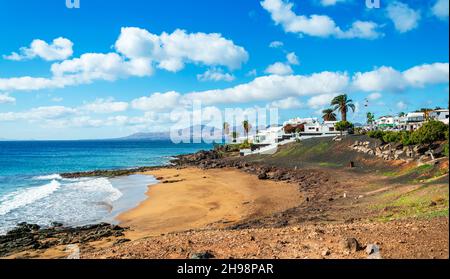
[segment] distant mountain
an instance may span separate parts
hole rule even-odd
[[[116,140],[169,140],[170,138],[170,133],[168,132],[154,132],[150,133],[137,133],[124,137],[120,138],[116,138]]]
[[[136,133],[125,137],[119,138],[114,139],[116,140],[170,140],[170,132],[147,132],[149,133],[139,132],[141,133]],[[182,129],[179,130],[179,134],[182,135],[186,135],[190,133],[193,137],[201,137],[201,131],[214,129],[217,134],[221,133],[221,130],[219,129],[203,125],[199,126],[193,126]],[[216,136],[219,140],[222,136]]]

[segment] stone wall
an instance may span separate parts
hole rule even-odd
[[[356,141],[349,147],[353,150],[357,152],[378,157],[388,161],[389,160],[399,160],[410,161],[419,160],[424,161],[428,160],[433,159],[440,156],[441,150],[440,146],[437,144],[430,147],[421,145],[408,146],[404,146],[399,143],[390,143],[384,144],[368,141]]]

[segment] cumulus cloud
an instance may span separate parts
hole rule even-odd
[[[300,102],[298,98],[293,97],[289,97],[284,99],[274,101],[270,103],[270,107],[275,107],[281,109],[296,109],[304,107],[304,104]]]
[[[422,87],[429,85],[449,82],[449,63],[434,63],[432,64],[427,64],[416,66],[401,72],[391,67],[383,66],[371,71],[363,73],[359,72],[354,75],[352,79],[354,89],[368,92],[373,91],[400,91],[410,87]]]
[[[416,11],[412,9],[406,4],[396,1],[389,4],[386,10],[388,18],[393,22],[396,29],[397,30],[402,33],[412,30],[416,28],[421,17],[420,11]]]
[[[448,19],[449,15],[449,0],[437,0],[431,9],[432,14],[441,19],[444,20]]]
[[[24,112],[12,112],[0,113],[0,121],[4,121],[25,120],[31,121],[46,120],[55,119],[68,116],[73,115],[77,113],[76,109],[66,107],[62,106],[47,106],[34,108]]]
[[[161,93],[157,92],[150,95],[151,96],[146,96],[142,97],[132,100],[131,104],[132,108],[144,111],[161,111],[169,109],[173,109],[177,107],[181,99],[181,94],[174,91],[169,91],[171,92]]]
[[[270,65],[266,68],[265,73],[276,75],[291,75],[293,72],[291,66],[285,63],[280,62],[276,62],[276,63]]]
[[[128,108],[128,103],[126,102],[120,102],[114,101],[114,99],[113,98],[103,99],[99,98],[101,99],[96,99],[94,102],[85,104],[82,108],[83,110],[95,113],[109,113],[122,112],[127,110]]]
[[[332,99],[338,95],[340,95],[337,93],[331,93],[327,94],[323,94],[316,96],[310,98],[307,103],[310,108],[316,109],[321,108],[325,106],[329,106]]]
[[[129,27],[121,29],[121,33],[115,44],[116,52],[104,53],[86,53],[77,58],[70,59],[52,64],[51,69],[52,76],[48,78],[26,76],[22,77],[0,78],[0,91],[37,90],[55,88],[62,88],[67,86],[90,83],[97,80],[114,81],[118,79],[133,76],[139,77],[150,76],[154,73],[154,67],[174,72],[183,69],[186,63],[200,64],[210,66],[223,66],[232,70],[238,68],[248,60],[248,54],[243,47],[238,46],[216,33],[188,33],[183,30],[176,30],[170,34],[164,32],[159,36],[151,33],[144,29]]]
[[[15,103],[16,99],[13,97],[9,96],[9,94],[5,93],[1,94],[0,95],[0,104],[13,103]]]
[[[223,70],[216,68],[208,69],[208,70],[202,74],[197,75],[197,79],[200,81],[225,81],[230,82],[234,80],[235,80],[235,76],[228,73],[224,73]]]
[[[377,92],[373,92],[375,93],[370,93],[372,94],[368,95],[368,99],[374,101],[380,99],[382,96],[382,94]]]
[[[259,77],[248,83],[238,85],[230,88],[193,92],[183,95],[183,102],[191,102],[194,100],[202,101],[203,104],[238,103],[246,103],[254,101],[274,101],[290,97],[294,97],[323,94],[327,94],[335,92],[342,92],[348,85],[349,78],[346,73],[322,72],[309,75],[271,75]]]
[[[294,52],[292,52],[287,54],[287,60],[289,64],[294,65],[298,65],[300,64],[297,56]]]
[[[348,30],[343,30],[337,25],[333,19],[325,15],[316,15],[316,14],[308,16],[302,15],[298,15],[293,12],[293,4],[287,1],[281,0],[265,0],[261,2],[262,7],[270,13],[272,19],[276,25],[281,25],[285,32],[295,33],[319,37],[333,37],[343,39],[359,38],[366,39],[375,39],[383,35],[377,31],[379,27],[376,23],[367,21],[355,21]]]
[[[177,29],[171,34],[164,32],[160,35],[153,34],[143,29],[132,27],[125,27],[121,29],[121,34],[115,44],[117,51],[126,57],[132,59],[145,59],[156,62],[158,68],[174,72],[181,70],[186,63],[198,63],[210,66],[225,66],[232,70],[239,68],[248,60],[248,54],[244,48],[236,45],[230,40],[223,38],[221,34],[215,33],[188,33],[184,30]]]
[[[269,45],[270,48],[278,48],[283,47],[284,43],[280,41],[272,41]]]
[[[396,106],[399,110],[403,110],[407,108],[408,106],[405,102],[401,101],[399,101],[396,105]]]
[[[286,58],[286,62],[277,62],[268,66],[265,71],[265,73],[269,74],[280,75],[291,75],[293,72],[291,65],[300,65],[297,55],[293,52],[287,54]]]
[[[33,40],[29,47],[21,47],[19,53],[14,52],[9,55],[2,56],[6,59],[16,61],[27,60],[32,59],[38,57],[47,61],[63,60],[69,58],[73,53],[73,43],[69,40],[61,37],[53,40],[51,44],[39,39]]]

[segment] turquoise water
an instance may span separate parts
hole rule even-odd
[[[145,193],[148,185],[156,183],[155,177],[139,175],[111,179],[100,177],[92,178],[62,179],[59,174],[65,172],[85,171],[103,169],[118,169],[169,164],[171,156],[195,152],[202,149],[210,149],[212,145],[202,144],[182,144],[176,145],[169,141],[30,141],[28,142],[0,142],[0,233],[4,233],[20,222],[36,223],[44,226],[56,221],[72,226],[82,225],[102,221],[114,221],[114,217],[119,213],[135,206],[145,198]]]

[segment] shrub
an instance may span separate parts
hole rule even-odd
[[[351,122],[345,121],[340,121],[335,124],[335,127],[338,132],[339,131],[345,131],[353,128],[353,124]]]
[[[386,143],[397,143],[402,141],[402,134],[398,132],[391,131],[388,131],[384,132],[382,137],[382,141]]]
[[[445,140],[448,133],[448,126],[443,123],[442,122],[433,120],[433,121],[426,122],[424,125],[417,130],[413,132],[411,137],[413,142],[420,144],[430,144],[436,141],[443,140]]]
[[[253,145],[246,140],[240,144],[239,147],[241,149],[250,149],[252,146]]]
[[[369,137],[382,140],[383,138],[384,132],[380,130],[377,130],[373,131],[369,131],[367,134]]]

